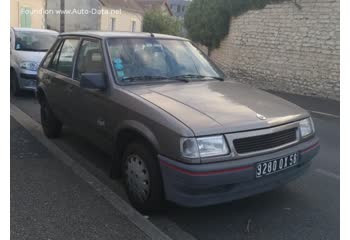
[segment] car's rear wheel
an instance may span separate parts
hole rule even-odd
[[[128,197],[132,205],[138,210],[144,213],[158,211],[163,204],[163,186],[159,166],[157,163],[155,154],[151,151],[149,146],[141,141],[135,142],[128,145],[123,155],[122,174],[124,183]]]
[[[10,76],[10,86],[11,94],[15,96],[20,96],[22,94],[22,90],[21,90],[19,85],[17,76],[15,72],[13,71],[11,71]]]
[[[55,138],[59,137],[60,134],[62,129],[62,122],[58,119],[57,118],[50,108],[46,100],[42,100],[44,101],[41,101],[41,122],[44,133],[48,138]]]

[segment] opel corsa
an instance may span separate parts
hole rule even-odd
[[[308,112],[297,106],[273,95],[224,77],[219,68],[188,40],[173,36],[148,33],[123,33],[82,32],[61,34],[40,65],[38,73],[39,78],[37,96],[41,106],[41,119],[43,130],[47,137],[54,138],[59,136],[63,125],[67,125],[112,155],[111,173],[113,177],[122,177],[129,198],[134,207],[142,211],[150,211],[158,209],[165,199],[184,206],[194,207],[222,203],[268,191],[287,183],[304,173],[319,150],[319,141],[315,134],[314,124]]]

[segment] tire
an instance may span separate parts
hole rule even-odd
[[[129,144],[124,152],[122,160],[122,176],[125,188],[129,199],[132,205],[138,210],[143,213],[148,213],[160,210],[164,203],[162,178],[156,156],[151,150],[150,152],[151,147],[141,141],[137,141]]]
[[[59,137],[62,129],[62,122],[59,120],[57,118],[52,111],[49,106],[46,100],[44,99],[41,103],[41,110],[40,108],[41,116],[41,122],[44,133],[48,138],[55,138]]]
[[[21,96],[22,94],[22,90],[21,90],[19,85],[17,76],[15,72],[13,71],[11,71],[10,78],[10,84],[11,94],[15,96]]]

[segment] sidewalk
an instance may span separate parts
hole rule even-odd
[[[53,157],[44,146],[40,143],[26,130],[15,120],[11,116],[11,235],[11,239],[114,239],[150,239],[147,235],[125,217],[122,213],[118,211],[85,182],[80,178],[74,174],[72,170]]]

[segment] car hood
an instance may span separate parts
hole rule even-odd
[[[23,62],[27,61],[34,62],[40,64],[40,63],[45,55],[46,55],[46,52],[28,51],[16,51],[16,60],[19,62]]]
[[[137,86],[129,87],[129,90],[162,109],[176,118],[193,130],[195,136],[242,131],[265,128],[292,122],[310,116],[307,112],[294,104],[268,93],[234,81],[207,81],[203,82],[184,83],[147,86]],[[262,119],[257,115],[263,115]]]

